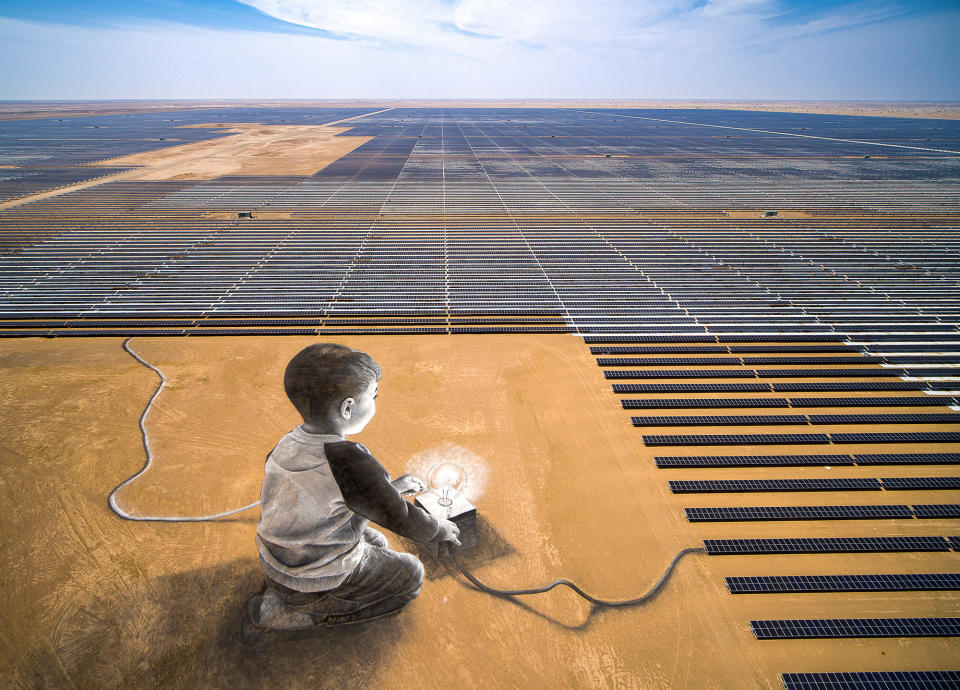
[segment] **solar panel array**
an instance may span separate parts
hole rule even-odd
[[[882,121],[781,114],[768,134],[746,131],[769,116],[728,111],[607,111],[528,109],[392,109],[350,121],[349,135],[373,138],[311,177],[228,177],[198,182],[109,183],[11,208],[0,213],[1,246],[0,319],[23,322],[0,333],[58,335],[70,330],[201,334],[212,328],[324,333],[537,332],[689,334],[715,338],[738,333],[807,339],[863,334],[870,342],[893,334],[960,336],[960,297],[955,286],[960,263],[955,211],[960,207],[960,166],[950,153],[960,127],[950,122],[899,121],[893,133]],[[361,115],[369,109],[227,109],[0,123],[0,163],[69,165],[225,135],[184,124],[255,121],[271,124],[314,124]],[[254,219],[216,220],[211,213],[252,213]],[[786,369],[782,376],[813,376],[817,370]],[[858,359],[875,367],[889,362],[873,355]],[[172,317],[185,321],[176,327],[156,323]],[[771,207],[781,215],[761,217]]]
[[[685,508],[686,518],[692,522],[731,521],[813,520],[864,520],[887,519],[936,518],[960,518],[960,505],[913,505],[893,504],[891,505],[825,505],[738,507],[695,507]]]
[[[904,574],[895,573],[891,574],[833,575],[734,577],[724,578],[730,593],[796,593],[819,592],[866,592],[889,591],[927,591],[956,590],[960,589],[960,573],[932,573]]]
[[[829,638],[854,637],[864,638],[875,637],[953,637],[960,636],[960,618],[938,617],[934,618],[903,618],[881,619],[866,618],[850,619],[771,620],[756,620],[749,622],[758,640],[773,639]]]
[[[783,673],[782,678],[785,690],[954,690],[960,687],[960,671],[956,670],[946,671],[877,671],[810,673]]]

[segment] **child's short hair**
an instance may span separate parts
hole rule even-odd
[[[330,403],[349,397],[358,398],[373,380],[380,380],[381,370],[378,364],[367,354],[345,346],[331,343],[317,343],[307,347],[294,356],[286,367],[284,378],[284,389],[291,402],[305,420],[317,419],[326,415]]]

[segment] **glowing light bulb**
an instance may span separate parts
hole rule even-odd
[[[431,491],[439,496],[438,503],[443,506],[448,507],[453,504],[453,497],[463,490],[467,481],[466,471],[458,464],[451,462],[442,462],[433,466],[429,471],[427,477],[427,482]]]

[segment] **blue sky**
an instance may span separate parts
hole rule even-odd
[[[960,1],[718,0],[129,0],[0,0],[0,99],[89,98],[687,98],[960,100]]]

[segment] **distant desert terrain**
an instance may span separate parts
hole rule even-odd
[[[226,100],[180,101],[0,101],[0,120],[7,120],[173,111],[188,109],[208,109],[241,106],[253,107],[462,107],[533,108],[634,108],[665,109],[719,109],[890,117],[960,119],[960,102],[854,101],[761,101],[739,100],[603,100],[569,99],[544,100],[532,99],[505,100]]]

